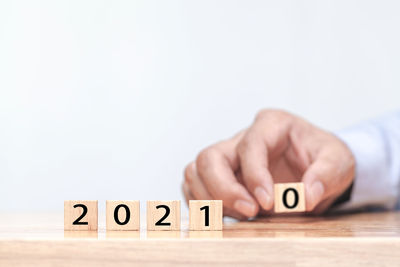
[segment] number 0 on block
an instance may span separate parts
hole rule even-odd
[[[274,201],[275,205],[275,213],[290,212],[301,212],[305,211],[305,205],[304,184],[302,183],[282,183],[274,185],[275,197]]]
[[[140,205],[139,201],[132,201],[106,200],[106,229],[113,231],[119,230],[120,231],[129,231],[140,230]]]

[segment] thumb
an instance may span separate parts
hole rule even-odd
[[[330,196],[332,193],[338,186],[339,178],[336,174],[335,166],[334,162],[322,159],[316,159],[309,167],[304,174],[302,180],[304,184],[305,188],[306,208],[307,211],[313,211],[317,205]]]

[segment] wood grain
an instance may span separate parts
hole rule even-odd
[[[0,214],[0,266],[30,266],[34,265],[47,266],[130,266],[134,265],[147,266],[163,266],[190,265],[201,266],[207,264],[221,266],[318,266],[400,266],[400,212],[385,212],[383,213],[366,213],[317,217],[288,215],[260,218],[252,221],[240,222],[225,220],[223,231],[188,231],[188,221],[183,218],[182,231],[147,231],[143,226],[140,231],[115,232],[105,231],[105,220],[99,220],[99,231],[63,231],[63,214]]]
[[[133,240],[126,241],[106,240],[97,241],[83,240],[73,240],[48,242],[44,241],[0,241],[0,266],[130,266],[134,265],[147,266],[185,266],[189,265],[202,266],[206,264],[212,265],[241,266],[255,265],[260,266],[392,266],[398,266],[400,262],[400,243],[392,239],[368,239],[351,241],[345,238],[305,239],[296,239],[279,238],[263,240],[258,239],[208,240],[195,240],[185,239],[175,243],[168,240],[147,240],[143,241]]]

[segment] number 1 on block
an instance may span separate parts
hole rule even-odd
[[[189,200],[189,221],[190,219],[189,226],[190,230],[222,230],[223,210],[223,205],[222,200]]]

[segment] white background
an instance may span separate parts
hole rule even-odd
[[[324,128],[334,131],[365,119],[399,108],[400,94],[400,1],[122,1],[50,1],[0,1],[0,211],[62,211],[64,199],[99,199],[102,208],[106,199],[181,199],[182,168],[205,146],[227,137],[250,124],[259,109],[269,107],[286,109],[302,116]]]

